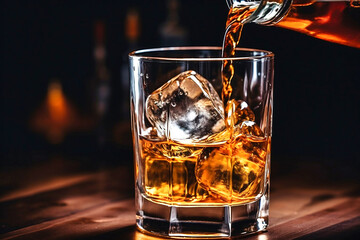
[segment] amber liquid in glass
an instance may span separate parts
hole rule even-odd
[[[144,177],[145,189],[147,197],[154,201],[169,204],[187,205],[204,204],[208,205],[239,204],[253,201],[259,198],[263,191],[264,171],[268,145],[268,141],[264,138],[255,139],[253,138],[239,137],[231,141],[219,145],[195,146],[179,144],[171,141],[154,141],[143,138],[141,139],[142,151],[142,158],[144,161],[144,168],[145,172]]]
[[[256,124],[238,128],[241,122],[246,120],[255,121],[255,115],[249,108],[241,109],[239,101],[231,100],[231,81],[234,71],[231,61],[224,61],[222,70],[223,78],[223,87],[222,96],[224,104],[227,127],[226,131],[230,137],[227,141],[210,139],[211,141],[193,145],[182,144],[168,140],[155,139],[150,136],[140,136],[141,159],[143,159],[144,179],[143,179],[145,194],[148,200],[169,205],[195,205],[212,206],[228,204],[237,205],[254,201],[260,198],[264,192],[264,179],[266,159],[270,151],[270,137],[265,137],[262,131]],[[246,19],[255,9],[246,7],[230,9],[227,21],[223,50],[223,57],[230,57],[234,55],[236,47],[240,39],[242,27],[242,19]]]
[[[144,187],[146,195],[149,200],[166,204],[191,205],[201,204],[206,205],[241,204],[254,201],[260,198],[264,191],[264,177],[266,160],[270,151],[270,137],[266,137],[259,126],[254,123],[255,115],[245,102],[231,99],[224,110],[227,114],[227,127],[223,132],[200,143],[192,144],[182,144],[169,140],[162,140],[157,138],[156,133],[140,137],[141,156],[143,160],[144,178]]]

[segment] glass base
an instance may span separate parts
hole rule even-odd
[[[147,199],[137,190],[136,197],[137,210],[136,223],[138,228],[143,232],[167,237],[190,238],[228,238],[233,236],[246,235],[266,230],[268,226],[269,186],[267,185],[265,193],[261,198],[253,202],[240,205],[208,206],[190,206],[168,205],[153,202]]]

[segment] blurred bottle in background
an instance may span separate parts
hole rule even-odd
[[[45,136],[46,140],[53,145],[60,145],[65,139],[66,135],[76,132],[84,132],[88,131],[92,128],[93,124],[91,120],[80,115],[74,106],[67,98],[62,88],[61,81],[57,79],[51,79],[48,87],[47,96],[39,108],[35,110],[34,114],[30,119],[30,127],[32,130]]]
[[[52,79],[49,84],[46,98],[40,107],[36,110],[34,115],[30,121],[31,128],[36,132],[43,134],[49,143],[54,144],[59,144],[63,141],[66,134],[73,127],[74,123],[75,113],[73,108],[68,101],[63,93],[62,88],[60,81],[56,79]]]
[[[137,50],[138,46],[138,43],[141,31],[140,22],[140,16],[139,12],[137,8],[132,7],[128,9],[126,14],[124,26],[125,31],[124,34],[126,41],[127,46],[125,51],[122,56],[121,75],[121,109],[122,121],[129,122],[130,120],[130,99],[129,101],[130,93],[129,67],[128,60],[128,53],[132,51]]]
[[[120,121],[115,125],[113,133],[115,142],[122,147],[132,149],[132,143],[130,119],[130,87],[128,54],[133,51],[139,49],[139,40],[141,33],[141,21],[140,14],[139,10],[135,7],[129,7],[126,12],[124,24],[124,32],[126,47],[122,55],[122,59],[120,69],[121,85],[121,89],[119,93],[120,97],[119,100],[121,101],[120,108],[121,117]]]
[[[182,26],[181,25],[179,19],[179,10],[180,4],[178,0],[167,0],[167,17],[165,22],[160,25],[159,31],[161,40],[160,44],[162,45],[160,46],[183,46],[187,44],[187,33],[186,29]]]
[[[97,123],[97,127],[96,131],[98,144],[101,146],[105,145],[109,138],[109,126],[107,126],[108,115],[109,107],[109,101],[111,93],[110,83],[111,77],[109,70],[106,64],[106,58],[105,35],[105,23],[99,20],[94,22],[94,52],[95,70],[93,78],[91,79],[92,105],[92,109],[94,117]]]

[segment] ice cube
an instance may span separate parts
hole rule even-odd
[[[245,121],[240,124],[242,125],[237,125],[236,127],[236,131],[242,135],[244,136],[253,137],[260,137],[260,138],[264,137],[264,134],[259,126],[253,121]]]
[[[246,102],[241,100],[237,100],[231,99],[233,100],[228,101],[225,111],[226,112],[226,116],[227,126],[233,126],[241,124],[244,121],[255,121],[255,115]]]
[[[265,137],[261,129],[255,122],[255,115],[246,102],[241,100],[236,100],[232,99],[227,103],[225,111],[226,113],[226,121],[227,127],[233,129],[234,135],[235,137],[239,135],[257,137]]]
[[[144,152],[145,159],[144,170],[144,181],[146,194],[154,198],[167,201],[195,202],[204,200],[209,196],[208,192],[199,186],[194,173],[195,171],[196,159],[190,158],[184,158],[180,161],[172,161],[167,158],[155,157],[151,153]]]
[[[226,129],[224,118],[224,110],[222,101],[212,85],[206,79],[195,72],[196,71],[189,70],[178,75],[173,78],[149,95],[146,101],[146,115],[151,124],[156,128],[159,137],[181,143],[192,143],[211,140],[215,141],[220,140],[213,136],[218,134]],[[223,138],[227,134],[220,134]]]
[[[255,200],[261,194],[263,187],[264,171],[269,141],[264,135],[261,129],[255,122],[255,115],[244,101],[229,100],[226,109],[227,117],[226,121],[228,129],[232,129],[232,140],[218,147],[207,148],[198,158],[196,169],[196,176],[199,183],[202,187],[210,192],[213,196],[221,198],[228,202],[246,202]]]
[[[196,171],[196,176],[199,183],[203,188],[209,191],[212,196],[219,197],[227,202],[231,202],[235,201],[240,202],[246,202],[255,200],[262,193],[263,189],[264,171],[267,152],[268,140],[264,139],[262,141],[254,140],[240,136],[234,141],[230,143],[227,143],[219,147],[207,148],[200,156],[197,162]]]

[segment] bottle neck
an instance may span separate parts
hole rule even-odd
[[[273,25],[277,23],[283,19],[289,11],[292,4],[293,0],[233,0],[232,8],[242,7],[249,6],[257,8],[243,23],[247,23],[251,22],[264,25]]]

